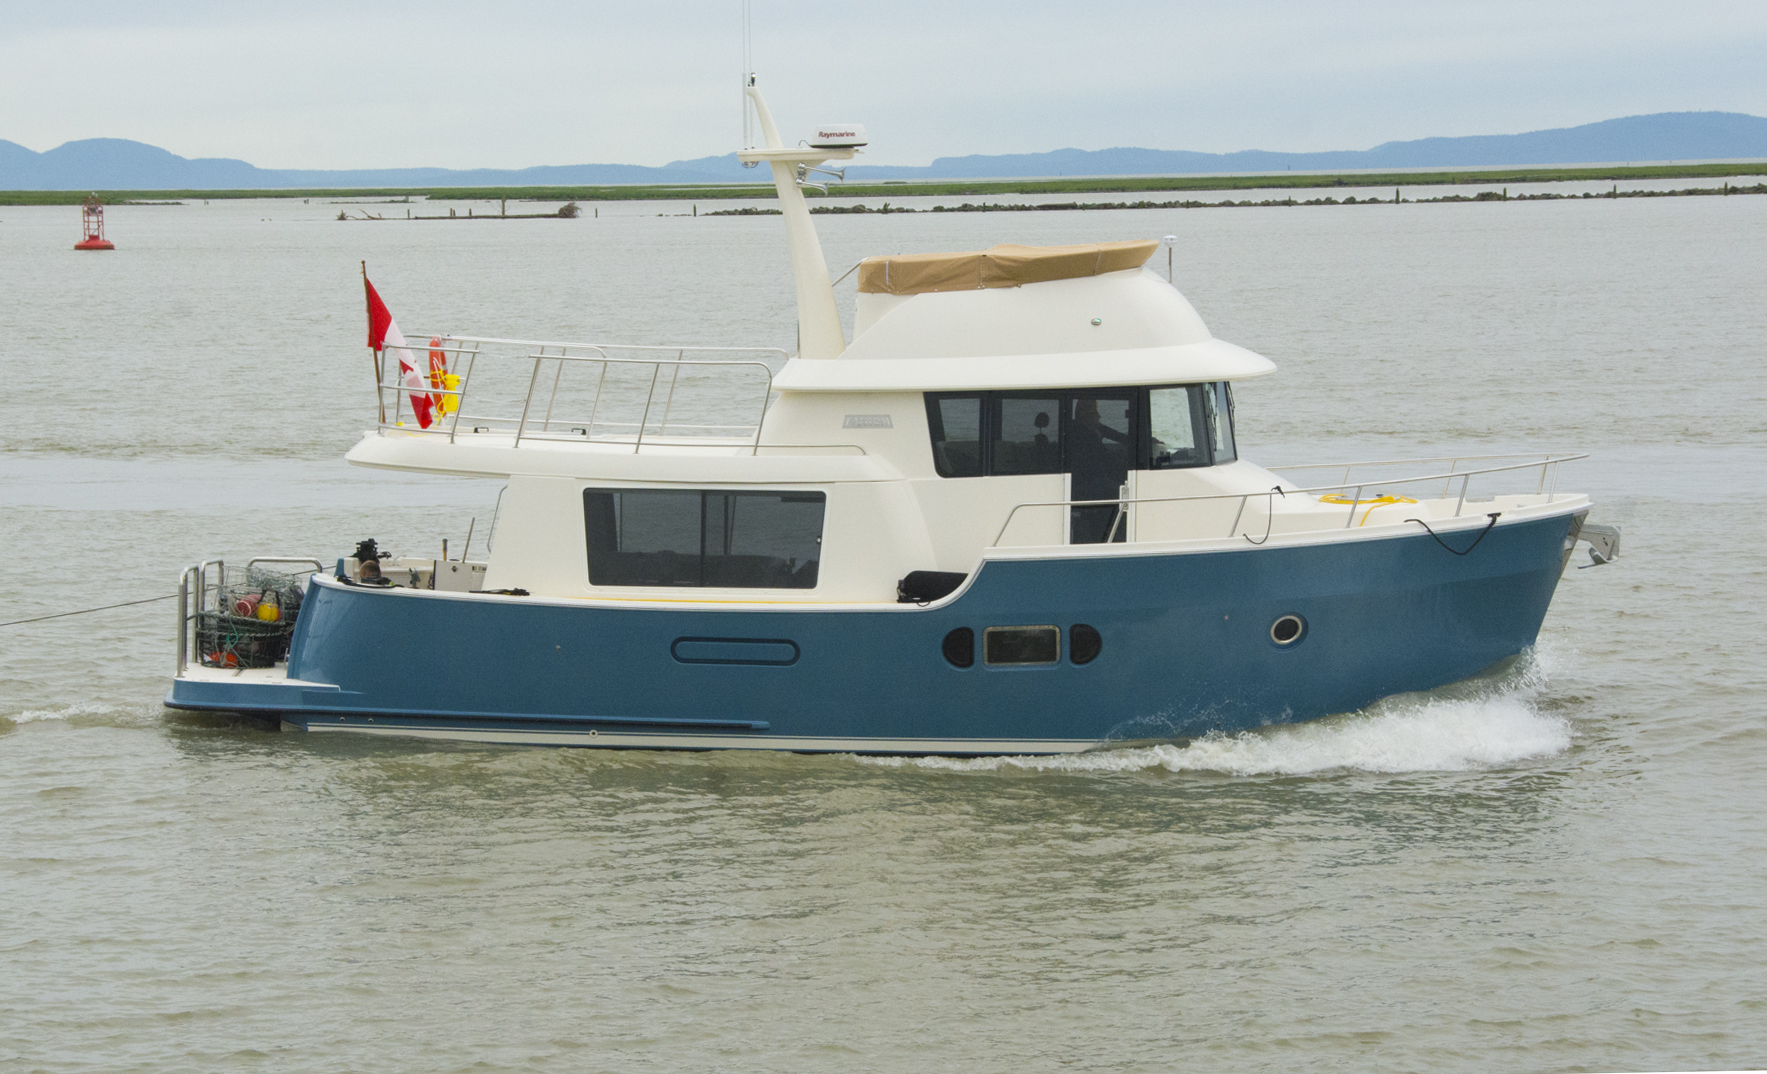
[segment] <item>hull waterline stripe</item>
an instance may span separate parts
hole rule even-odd
[[[466,712],[440,714],[427,710],[404,710],[377,706],[372,710],[343,710],[325,706],[244,705],[223,703],[195,703],[169,696],[163,701],[166,707],[188,711],[213,711],[238,712],[262,715],[299,715],[313,718],[362,719],[377,716],[400,718],[434,719],[441,718],[490,721],[527,720],[555,720],[562,723],[643,727],[672,727],[763,731],[771,729],[769,721],[730,719],[658,718],[606,716],[553,716],[531,714],[515,715],[502,713]]]
[[[313,723],[304,727],[289,720],[289,725],[309,732],[346,733],[492,743],[652,749],[749,749],[785,752],[823,752],[907,755],[1008,755],[1071,754],[1099,748],[1103,744],[1094,740],[1011,740],[772,737],[757,738],[693,734],[645,734],[634,732],[596,732],[592,730],[509,730],[431,726],[408,727]]]

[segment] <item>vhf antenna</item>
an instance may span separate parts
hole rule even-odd
[[[741,84],[741,98],[743,129],[743,149],[754,148],[753,125],[746,89],[754,84],[754,77],[752,54],[752,0],[743,0],[741,8],[742,62]],[[744,167],[755,167],[752,163]]]

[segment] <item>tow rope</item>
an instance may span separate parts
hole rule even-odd
[[[63,617],[86,614],[174,598],[178,595],[174,593],[155,597],[94,608],[42,616],[1,623],[0,627],[6,627],[43,621]]]

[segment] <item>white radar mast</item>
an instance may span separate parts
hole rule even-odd
[[[864,127],[850,124],[827,126],[817,131],[816,143],[786,148],[752,73],[746,73],[744,91],[761,129],[764,147],[745,146],[737,155],[744,164],[770,164],[784,221],[796,287],[799,328],[799,358],[832,360],[845,350],[846,344],[824,258],[802,189],[813,172],[843,178],[845,173],[819,167],[830,160],[851,160],[865,143]]]

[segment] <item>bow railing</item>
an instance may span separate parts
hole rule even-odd
[[[1079,507],[1118,507],[1118,512],[1108,533],[1112,541],[1122,530],[1131,508],[1153,504],[1236,504],[1233,520],[1224,536],[1235,537],[1250,503],[1263,500],[1266,518],[1274,518],[1276,501],[1292,496],[1314,497],[1330,504],[1348,506],[1342,526],[1333,525],[1330,529],[1347,529],[1354,526],[1359,509],[1365,522],[1373,508],[1406,501],[1391,497],[1382,502],[1386,489],[1442,482],[1441,500],[1458,491],[1452,518],[1462,517],[1473,477],[1540,470],[1534,494],[1550,505],[1555,499],[1559,465],[1589,457],[1586,453],[1567,454],[1489,455],[1267,467],[1273,472],[1309,470],[1342,470],[1346,480],[1338,484],[1274,488],[1249,492],[1155,497],[1124,497],[1108,499],[1025,502],[1011,508],[990,547],[1004,547],[1003,540],[1021,510],[1068,509]],[[1358,481],[1351,476],[1358,470],[1431,464],[1438,464],[1437,471],[1386,478],[1367,476]],[[1462,463],[1503,462],[1499,465],[1461,468]],[[1369,490],[1378,494],[1372,498],[1363,497]],[[1446,470],[1438,469],[1442,463],[1450,464]]]

